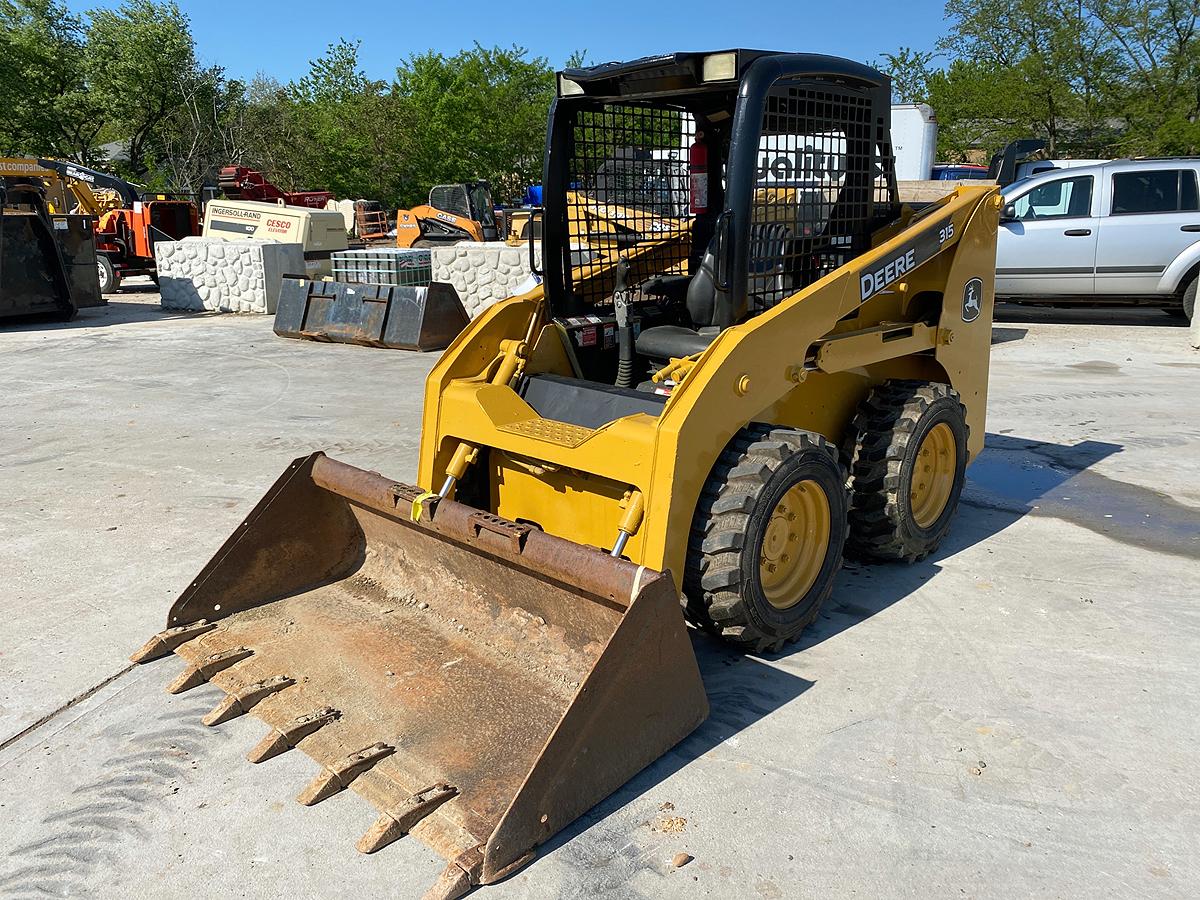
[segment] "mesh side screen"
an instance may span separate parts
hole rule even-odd
[[[598,110],[581,110],[576,114],[568,172],[567,220],[573,249],[565,263],[572,296],[591,305],[611,301],[612,279],[587,277],[587,260],[597,252],[609,257],[621,252],[631,258],[633,284],[659,274],[687,274],[691,223],[688,154],[696,130],[693,118],[682,111],[666,107],[634,104],[612,104]]]
[[[841,266],[869,246],[869,236],[875,225],[876,203],[886,204],[889,187],[877,150],[879,123],[873,120],[871,100],[867,94],[828,85],[800,85],[781,83],[772,88],[766,100],[758,156],[758,168],[751,221],[748,291],[751,312],[763,311]]]
[[[430,190],[429,205],[436,209],[470,218],[470,208],[465,185],[439,185]]]

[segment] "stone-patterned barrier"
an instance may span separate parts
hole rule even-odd
[[[473,318],[493,304],[531,289],[534,285],[529,264],[529,249],[527,244],[512,246],[502,242],[461,242],[450,247],[436,247],[432,249],[432,281],[453,284],[469,316]],[[573,245],[572,257],[576,266],[592,258],[592,252],[585,248]],[[541,245],[535,247],[537,266],[541,266]]]
[[[432,281],[452,284],[456,290],[469,316],[473,318],[496,302],[515,295],[517,288],[530,279],[529,250],[527,245],[511,246],[503,242],[462,242],[448,247],[436,247],[432,249]],[[540,247],[537,260],[540,267]]]
[[[305,265],[302,245],[254,240],[229,241],[209,238],[190,237],[181,241],[156,243],[155,248],[161,304],[165,308],[192,310],[208,310],[275,314],[284,275],[304,277]]]

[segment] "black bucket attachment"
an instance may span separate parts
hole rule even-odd
[[[398,349],[428,351],[444,349],[468,325],[469,317],[452,285],[435,282],[426,287],[396,286],[284,278],[273,330],[279,336]]]
[[[60,248],[49,219],[44,213],[0,208],[0,319],[34,316],[51,316],[68,320],[75,314],[76,308]],[[94,261],[91,272],[93,280],[97,278]]]

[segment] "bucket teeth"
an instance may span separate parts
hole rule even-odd
[[[258,703],[266,697],[295,683],[294,679],[285,675],[278,675],[249,685],[236,693],[227,695],[213,710],[203,717],[202,724],[209,726],[215,726],[247,713]]]
[[[479,884],[483,866],[483,847],[477,846],[461,853],[447,865],[437,880],[422,896],[422,900],[457,900],[471,891],[473,887]]]
[[[311,806],[346,789],[357,776],[370,769],[380,760],[394,752],[395,748],[382,742],[376,743],[350,754],[332,765],[326,766],[324,771],[313,780],[297,798],[302,805]]]
[[[273,728],[246,756],[251,763],[259,763],[270,759],[295,747],[299,741],[341,716],[340,712],[328,706],[298,717],[283,728]]]
[[[416,824],[458,793],[457,788],[443,783],[439,783],[418,792],[402,804],[384,813],[360,840],[356,846],[361,853],[372,853],[397,840],[412,829]]]
[[[214,623],[202,619],[194,623],[170,628],[158,633],[129,658],[133,663],[145,663],[168,655],[181,645],[217,627]]]
[[[210,680],[213,675],[253,655],[254,650],[244,647],[240,647],[212,654],[199,663],[188,668],[166,688],[168,693],[178,694],[198,686]]]

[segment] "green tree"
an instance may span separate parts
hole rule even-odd
[[[343,197],[374,199],[394,193],[396,155],[397,119],[386,83],[367,78],[358,61],[359,44],[342,39],[329,46],[325,54],[311,62],[308,74],[286,88],[281,99],[288,105],[283,111],[298,141],[291,176],[301,182],[292,186],[328,189]]]
[[[1011,136],[1010,124],[1045,135],[1051,156],[1063,150],[1093,146],[1104,125],[1105,109],[1098,88],[1112,73],[1113,59],[1100,28],[1081,3],[1067,0],[948,0],[945,11],[952,27],[938,45],[955,60],[966,62],[944,86],[962,96],[954,99],[987,103],[977,106],[977,120],[981,125],[990,118],[998,125],[993,136],[997,143]]]
[[[1200,150],[1200,35],[1197,30],[1200,6],[1198,0],[1088,0],[1087,9],[1109,40],[1117,74],[1108,84],[1113,112],[1124,124],[1123,134],[1116,143],[1122,152],[1133,154],[1194,154]]]
[[[219,66],[195,70],[182,80],[179,102],[155,130],[154,143],[156,160],[147,179],[148,184],[195,192],[222,166],[241,161],[245,154],[250,136],[246,87],[239,81],[227,79]]]
[[[892,81],[892,92],[893,102],[902,103],[929,103],[929,83],[936,71],[932,66],[933,61],[937,56],[936,52],[916,50],[908,47],[901,47],[895,54],[885,53],[875,64],[879,70],[889,75]]]
[[[83,69],[91,102],[99,109],[99,118],[104,124],[102,139],[119,142],[126,148],[128,174],[137,178],[152,171],[161,158],[159,127],[184,103],[189,86],[199,73],[189,21],[173,1],[162,3],[151,0],[127,0],[115,9],[96,8],[89,13]]]
[[[526,186],[541,180],[547,114],[555,90],[554,73],[545,57],[529,58],[526,48],[486,48],[479,45],[449,57],[435,52],[414,55],[398,68],[393,92],[397,99],[404,150],[405,177],[400,187],[401,201],[408,204],[424,202],[430,185],[484,178],[491,182],[497,199],[520,196]]]
[[[56,0],[0,0],[0,153],[62,156],[81,162],[90,162],[90,152],[102,124],[95,117],[95,106],[88,95],[83,65],[86,52],[83,22]]]

